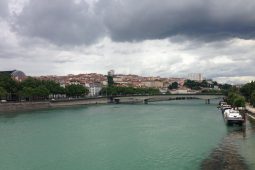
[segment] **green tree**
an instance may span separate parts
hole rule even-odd
[[[1,99],[7,95],[7,94],[6,90],[2,87],[0,87],[0,99]]]
[[[107,77],[108,86],[110,87],[114,85],[113,76],[109,75]]]
[[[173,89],[177,89],[178,87],[178,82],[174,82],[168,86],[168,89],[172,90]]]
[[[228,98],[227,99],[228,103],[231,103],[229,104],[234,105],[234,100],[239,96],[237,94],[233,92],[229,92],[228,94]]]
[[[196,81],[190,80],[186,80],[184,84],[184,86],[185,86],[194,90],[200,90],[201,88],[200,87],[200,83]]]
[[[254,90],[255,92],[255,82],[253,81],[250,83],[248,83],[243,86],[240,90],[240,91],[245,98],[248,102],[251,102],[251,96],[253,92]]]
[[[41,98],[48,98],[48,97],[50,93],[48,89],[44,86],[40,86],[33,89],[33,96],[35,96]]]
[[[232,87],[232,85],[228,84],[219,84],[219,88],[223,90],[230,90]]]
[[[232,106],[239,107],[244,107],[245,105],[245,98],[236,92],[230,91],[232,92],[229,92],[227,100],[229,104],[230,103]]]
[[[48,89],[50,94],[63,94],[65,93],[65,89],[64,88],[60,86],[60,84],[54,81],[50,80],[45,80],[47,81],[42,81],[42,85],[43,85]]]
[[[200,86],[205,88],[208,87],[209,87],[209,85],[207,81],[205,80],[203,80],[200,84]]]
[[[66,93],[68,96],[75,97],[84,96],[88,94],[89,92],[89,90],[83,86],[81,85],[77,85],[74,84],[66,86]]]
[[[30,87],[25,87],[21,90],[20,94],[21,96],[26,98],[27,100],[31,101],[34,94],[34,88]]]
[[[245,98],[242,96],[238,95],[238,97],[237,95],[233,102],[233,105],[236,107],[245,107]]]
[[[2,73],[1,75],[0,73],[0,86],[4,88],[5,89],[7,93],[17,93],[19,88],[19,86],[18,82],[17,82],[11,78],[11,76],[7,74]]]
[[[251,95],[251,103],[255,108],[255,90],[254,90]]]
[[[26,87],[35,88],[41,85],[42,85],[42,81],[35,78],[29,77],[20,83],[21,87],[22,88]]]

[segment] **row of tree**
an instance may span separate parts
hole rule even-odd
[[[251,82],[246,84],[239,89],[240,88],[233,87],[228,90],[227,102],[232,105],[236,107],[243,107],[245,106],[245,102],[247,102],[251,104],[255,107],[255,82],[253,81]]]
[[[245,84],[240,90],[241,94],[245,97],[246,101],[253,105],[255,108],[255,83],[253,80],[252,82]]]
[[[59,94],[64,94],[70,97],[78,97],[83,96],[88,94],[89,90],[81,85],[71,85],[67,86],[64,88],[60,86],[60,84],[50,80],[41,80],[30,77],[21,82],[18,82],[12,79],[10,75],[6,74],[0,74],[0,97],[1,99],[14,100],[21,100],[23,99],[31,101],[32,100],[38,100],[47,99],[51,93],[52,95]]]
[[[177,83],[179,82],[174,82],[168,86],[169,91],[170,90],[174,89],[178,89],[179,84]]]
[[[226,92],[227,95],[227,93],[232,87],[232,85],[228,84],[219,84],[218,82],[214,81],[211,83],[207,82],[209,81],[204,80],[200,82],[192,80],[186,80],[184,84],[184,86],[193,90],[202,90],[202,93],[219,93],[219,91],[217,90],[211,89],[215,86],[218,86],[221,90],[220,92],[222,93]],[[174,89],[178,89],[179,85],[178,82],[174,82],[168,86],[169,91],[170,90]]]
[[[201,90],[201,88],[210,88],[216,86],[214,85],[218,85],[219,84],[215,81],[211,84],[207,82],[209,81],[204,80],[201,82],[190,80],[186,80],[184,84],[184,86],[185,86],[193,90]]]
[[[227,102],[233,106],[236,107],[245,107],[245,99],[242,95],[237,92],[233,91],[230,91],[228,94],[227,98]]]

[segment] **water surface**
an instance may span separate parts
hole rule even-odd
[[[241,129],[237,127],[229,128],[225,126],[221,114],[216,107],[217,101],[209,105],[204,104],[203,100],[188,100],[184,101],[172,101],[151,103],[147,105],[101,105],[49,110],[37,111],[8,115],[0,115],[0,169],[7,170],[71,170],[69,169],[82,170],[86,169],[93,170],[101,170],[105,169],[114,170],[129,170],[134,169],[139,170],[172,169],[176,170],[181,169],[213,169],[215,164],[218,169],[227,169],[231,162],[235,162],[235,168],[244,169],[255,169],[254,161],[255,143],[254,126],[248,122],[245,132]]]

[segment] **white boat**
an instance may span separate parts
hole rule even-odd
[[[225,122],[229,125],[235,124],[242,125],[244,121],[243,117],[242,116],[238,110],[230,109],[226,109],[224,112],[224,118]]]
[[[227,105],[221,105],[221,108],[222,114],[227,110],[232,109],[232,106],[230,105],[225,104]]]
[[[221,101],[219,102],[219,106],[226,105],[227,105],[227,102]]]

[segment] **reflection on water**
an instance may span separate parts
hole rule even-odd
[[[245,125],[242,127],[228,127],[228,132],[226,137],[225,137],[217,148],[213,150],[209,157],[202,162],[201,169],[212,170],[216,170],[214,169],[221,170],[244,170],[249,169],[244,159],[239,153],[238,148],[239,150],[239,146],[236,141],[240,140],[244,140],[246,136],[246,127]]]

